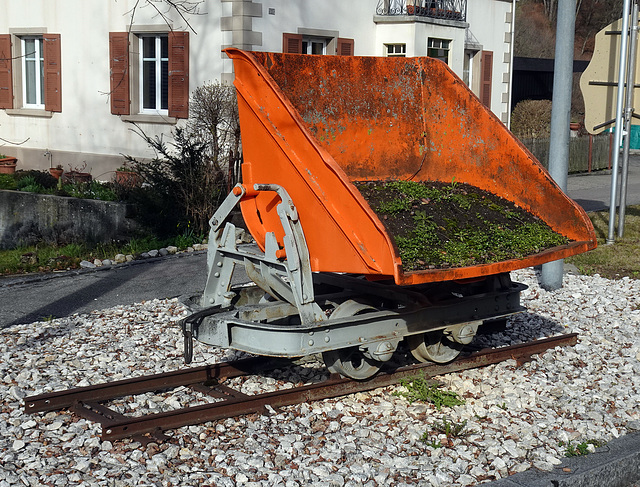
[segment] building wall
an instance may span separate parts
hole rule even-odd
[[[493,51],[492,101],[491,109],[504,123],[508,123],[510,85],[511,81],[511,31],[513,27],[512,0],[485,0],[474,2],[469,0],[467,10],[467,18],[472,20],[469,28],[473,35],[482,46],[483,50]]]
[[[119,116],[111,114],[109,101],[110,83],[109,48],[109,32],[127,32],[131,20],[130,13],[135,4],[135,0],[89,2],[81,0],[54,1],[50,0],[8,0],[5,15],[0,16],[0,33],[22,32],[29,30],[61,34],[62,112],[39,117],[25,115],[25,110],[10,115],[4,110],[0,110],[0,137],[12,142],[25,142],[19,145],[7,144],[0,151],[18,156],[20,168],[43,168],[49,166],[49,159],[43,155],[47,149],[51,152],[53,165],[61,164],[65,169],[84,166],[97,178],[107,180],[111,178],[112,173],[124,160],[121,153],[145,158],[153,156],[139,136],[130,129],[134,127]],[[189,21],[196,33],[191,32],[190,67],[190,89],[209,81],[218,79],[223,69],[220,47],[223,43],[220,27],[220,1],[206,1],[201,10],[208,14],[189,17]],[[136,9],[134,28],[147,28],[168,29],[167,24],[148,7]],[[153,123],[139,122],[140,129],[152,136],[163,134],[168,135],[175,123]],[[188,30],[188,26],[174,15],[171,24],[173,30]],[[204,50],[201,46],[216,46]]]
[[[62,111],[35,117],[18,110],[0,110],[0,138],[13,142],[0,147],[0,152],[17,156],[20,168],[46,168],[51,161],[44,155],[47,150],[51,153],[53,165],[62,164],[65,169],[87,165],[86,169],[99,179],[109,180],[113,171],[124,161],[121,153],[143,158],[153,156],[140,137],[132,131],[132,125],[124,120],[138,120],[139,128],[149,135],[169,137],[172,127],[185,121],[156,119],[157,123],[150,123],[146,118],[124,117],[111,114],[109,100],[110,85],[109,32],[127,32],[135,0],[104,0],[99,2],[82,0],[6,0],[0,22],[0,34],[24,32],[30,30],[61,34]],[[505,123],[508,103],[510,44],[510,22],[511,2],[502,0],[468,0],[467,22],[417,20],[409,17],[390,19],[376,15],[377,0],[295,0],[272,0],[267,3],[249,0],[206,0],[200,5],[201,15],[190,16],[189,82],[190,91],[206,82],[220,80],[227,82],[233,79],[232,64],[220,50],[231,45],[247,49],[282,52],[282,33],[316,34],[354,39],[354,55],[384,56],[384,43],[406,43],[408,56],[426,56],[428,37],[451,39],[450,67],[462,78],[467,26],[484,49],[494,51],[491,108]],[[168,30],[167,26],[152,8],[147,6],[136,9],[133,30]],[[173,13],[170,23],[173,31],[189,30],[184,21]],[[474,65],[479,70],[477,58]]]

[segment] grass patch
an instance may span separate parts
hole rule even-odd
[[[433,403],[439,411],[442,406],[451,407],[464,404],[465,402],[459,399],[458,394],[452,391],[442,390],[439,384],[435,383],[431,380],[423,376],[418,376],[400,380],[400,385],[406,389],[406,391],[393,392],[395,396],[404,397],[411,403],[417,401]]]
[[[590,445],[596,448],[604,445],[606,443],[596,440],[587,440],[575,445],[570,441],[568,443],[562,442],[559,443],[559,446],[564,447],[566,446],[565,453],[565,457],[573,457],[587,455],[590,451]]]
[[[626,210],[624,237],[616,240],[615,244],[607,245],[606,240],[608,233],[609,211],[591,212],[589,216],[594,226],[598,240],[598,247],[588,252],[567,258],[566,262],[575,265],[581,274],[590,275],[598,274],[609,279],[618,279],[623,277],[640,278],[640,206],[630,206]],[[618,220],[616,217],[615,226],[617,235]]]
[[[197,235],[191,230],[181,235],[163,240],[153,236],[145,236],[132,239],[128,242],[115,242],[90,245],[82,243],[73,243],[61,246],[57,245],[45,245],[25,246],[9,250],[0,250],[0,275],[8,275],[76,269],[80,267],[80,261],[85,260],[92,262],[96,259],[104,260],[111,259],[118,254],[138,256],[143,252],[170,246],[175,246],[180,250],[184,250],[196,243],[201,243],[204,239],[204,235]]]

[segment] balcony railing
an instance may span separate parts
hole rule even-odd
[[[387,16],[414,16],[424,18],[432,18],[449,20],[466,21],[466,0],[379,0],[376,10],[376,15]]]

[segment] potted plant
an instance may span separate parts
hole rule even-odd
[[[64,177],[65,181],[73,183],[87,183],[92,181],[92,177],[90,173],[84,171],[87,165],[85,161],[82,166],[73,168],[70,165],[70,170],[64,173]]]
[[[140,174],[134,170],[125,162],[122,166],[116,169],[114,179],[116,184],[124,187],[131,188],[137,187],[141,186],[142,182],[142,178]]]
[[[49,171],[52,176],[59,180],[62,175],[64,171],[63,170],[62,165],[58,164],[55,168],[53,167],[50,168]]]
[[[17,163],[17,157],[7,156],[0,153],[0,174],[13,174],[15,171]]]

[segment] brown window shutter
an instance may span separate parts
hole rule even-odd
[[[484,105],[490,108],[491,104],[491,93],[492,75],[493,51],[482,51],[481,58],[481,76],[480,99]]]
[[[337,41],[337,55],[348,56],[354,56],[354,39],[338,38]]]
[[[8,34],[0,35],[0,109],[9,109],[13,108],[13,91],[12,68],[11,41],[11,36]]]
[[[43,41],[44,73],[44,94],[45,110],[56,112],[62,112],[61,75],[61,47],[60,34],[43,34]]]
[[[126,32],[109,32],[109,52],[110,74],[110,97],[111,113],[117,115],[130,115],[129,71],[129,34]]]
[[[168,112],[170,117],[181,118],[188,118],[189,84],[189,33],[185,31],[183,32],[170,32],[168,37],[169,61]]]
[[[283,53],[298,54],[302,54],[302,34],[283,33]]]

